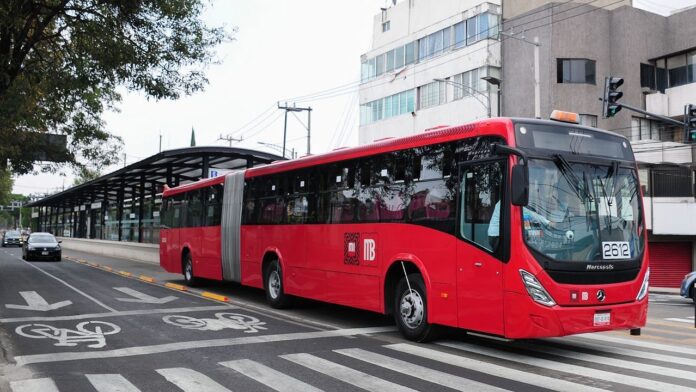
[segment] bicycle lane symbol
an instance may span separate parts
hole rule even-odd
[[[182,315],[171,315],[163,317],[163,321],[168,324],[186,329],[193,329],[203,331],[219,331],[225,329],[243,330],[246,333],[256,333],[262,330],[267,330],[266,323],[261,321],[256,317],[234,313],[223,312],[214,314],[216,318],[204,318],[200,319]]]
[[[49,339],[57,341],[53,346],[64,347],[74,347],[81,343],[91,343],[86,346],[92,348],[102,348],[106,346],[106,341],[105,336],[115,334],[121,331],[120,327],[111,323],[100,321],[86,321],[76,325],[75,330],[64,328],[57,328],[49,325],[41,324],[28,324],[17,327],[14,331],[19,335],[34,339]]]

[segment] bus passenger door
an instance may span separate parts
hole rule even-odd
[[[460,165],[460,204],[457,229],[457,291],[459,314],[459,327],[494,334],[504,334],[503,325],[503,263],[499,259],[504,241],[500,241],[500,233],[504,233],[501,221],[501,206],[499,202],[502,196],[505,162],[500,160]]]

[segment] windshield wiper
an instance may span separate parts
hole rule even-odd
[[[605,180],[609,185],[609,181],[612,180],[611,185],[612,183],[610,195],[614,194],[616,190],[616,181],[614,177],[618,174],[619,165],[618,161],[614,160],[611,165],[607,172],[607,174],[605,178]]]
[[[563,156],[559,154],[554,154],[554,162],[565,179],[571,187],[571,188],[580,200],[585,200],[589,199],[592,200],[592,196],[581,186],[581,181],[575,174],[572,168],[568,162]]]
[[[609,229],[610,234],[612,230],[611,220],[612,216],[611,209],[613,203],[611,199],[608,195],[603,181],[602,180],[598,175],[596,179],[599,183],[604,197],[607,205],[607,214],[608,214],[605,219],[606,224]]]

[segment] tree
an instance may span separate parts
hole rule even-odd
[[[86,166],[82,166],[77,169],[76,175],[77,175],[73,182],[73,186],[75,186],[88,182],[97,178],[101,176],[101,172],[97,169],[91,169]]]
[[[9,170],[0,170],[0,205],[8,205],[10,201],[11,195],[12,190],[14,182],[12,178],[12,175]]]
[[[130,90],[143,92],[147,97],[155,99],[173,99],[202,89],[207,82],[203,71],[214,59],[213,48],[226,37],[222,28],[209,28],[200,19],[204,0],[6,0],[0,2],[0,139],[9,143],[0,144],[0,167],[9,161],[12,172],[22,174],[32,171],[37,147],[41,140],[37,135],[43,133],[54,133],[68,136],[68,150],[63,162],[74,165],[84,160],[98,168],[118,162],[121,140],[105,130],[101,115],[105,109],[114,109],[121,98],[116,88],[123,86]],[[56,170],[61,164],[46,165],[47,170]]]

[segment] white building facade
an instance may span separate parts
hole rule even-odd
[[[361,83],[359,91],[360,113],[359,142],[362,146],[387,137],[399,137],[419,133],[438,126],[463,124],[478,119],[497,115],[497,88],[480,78],[487,76],[499,78],[501,62],[499,31],[501,9],[500,1],[460,0],[438,0],[435,6],[431,0],[404,0],[383,10],[374,17],[372,50],[361,57]]]

